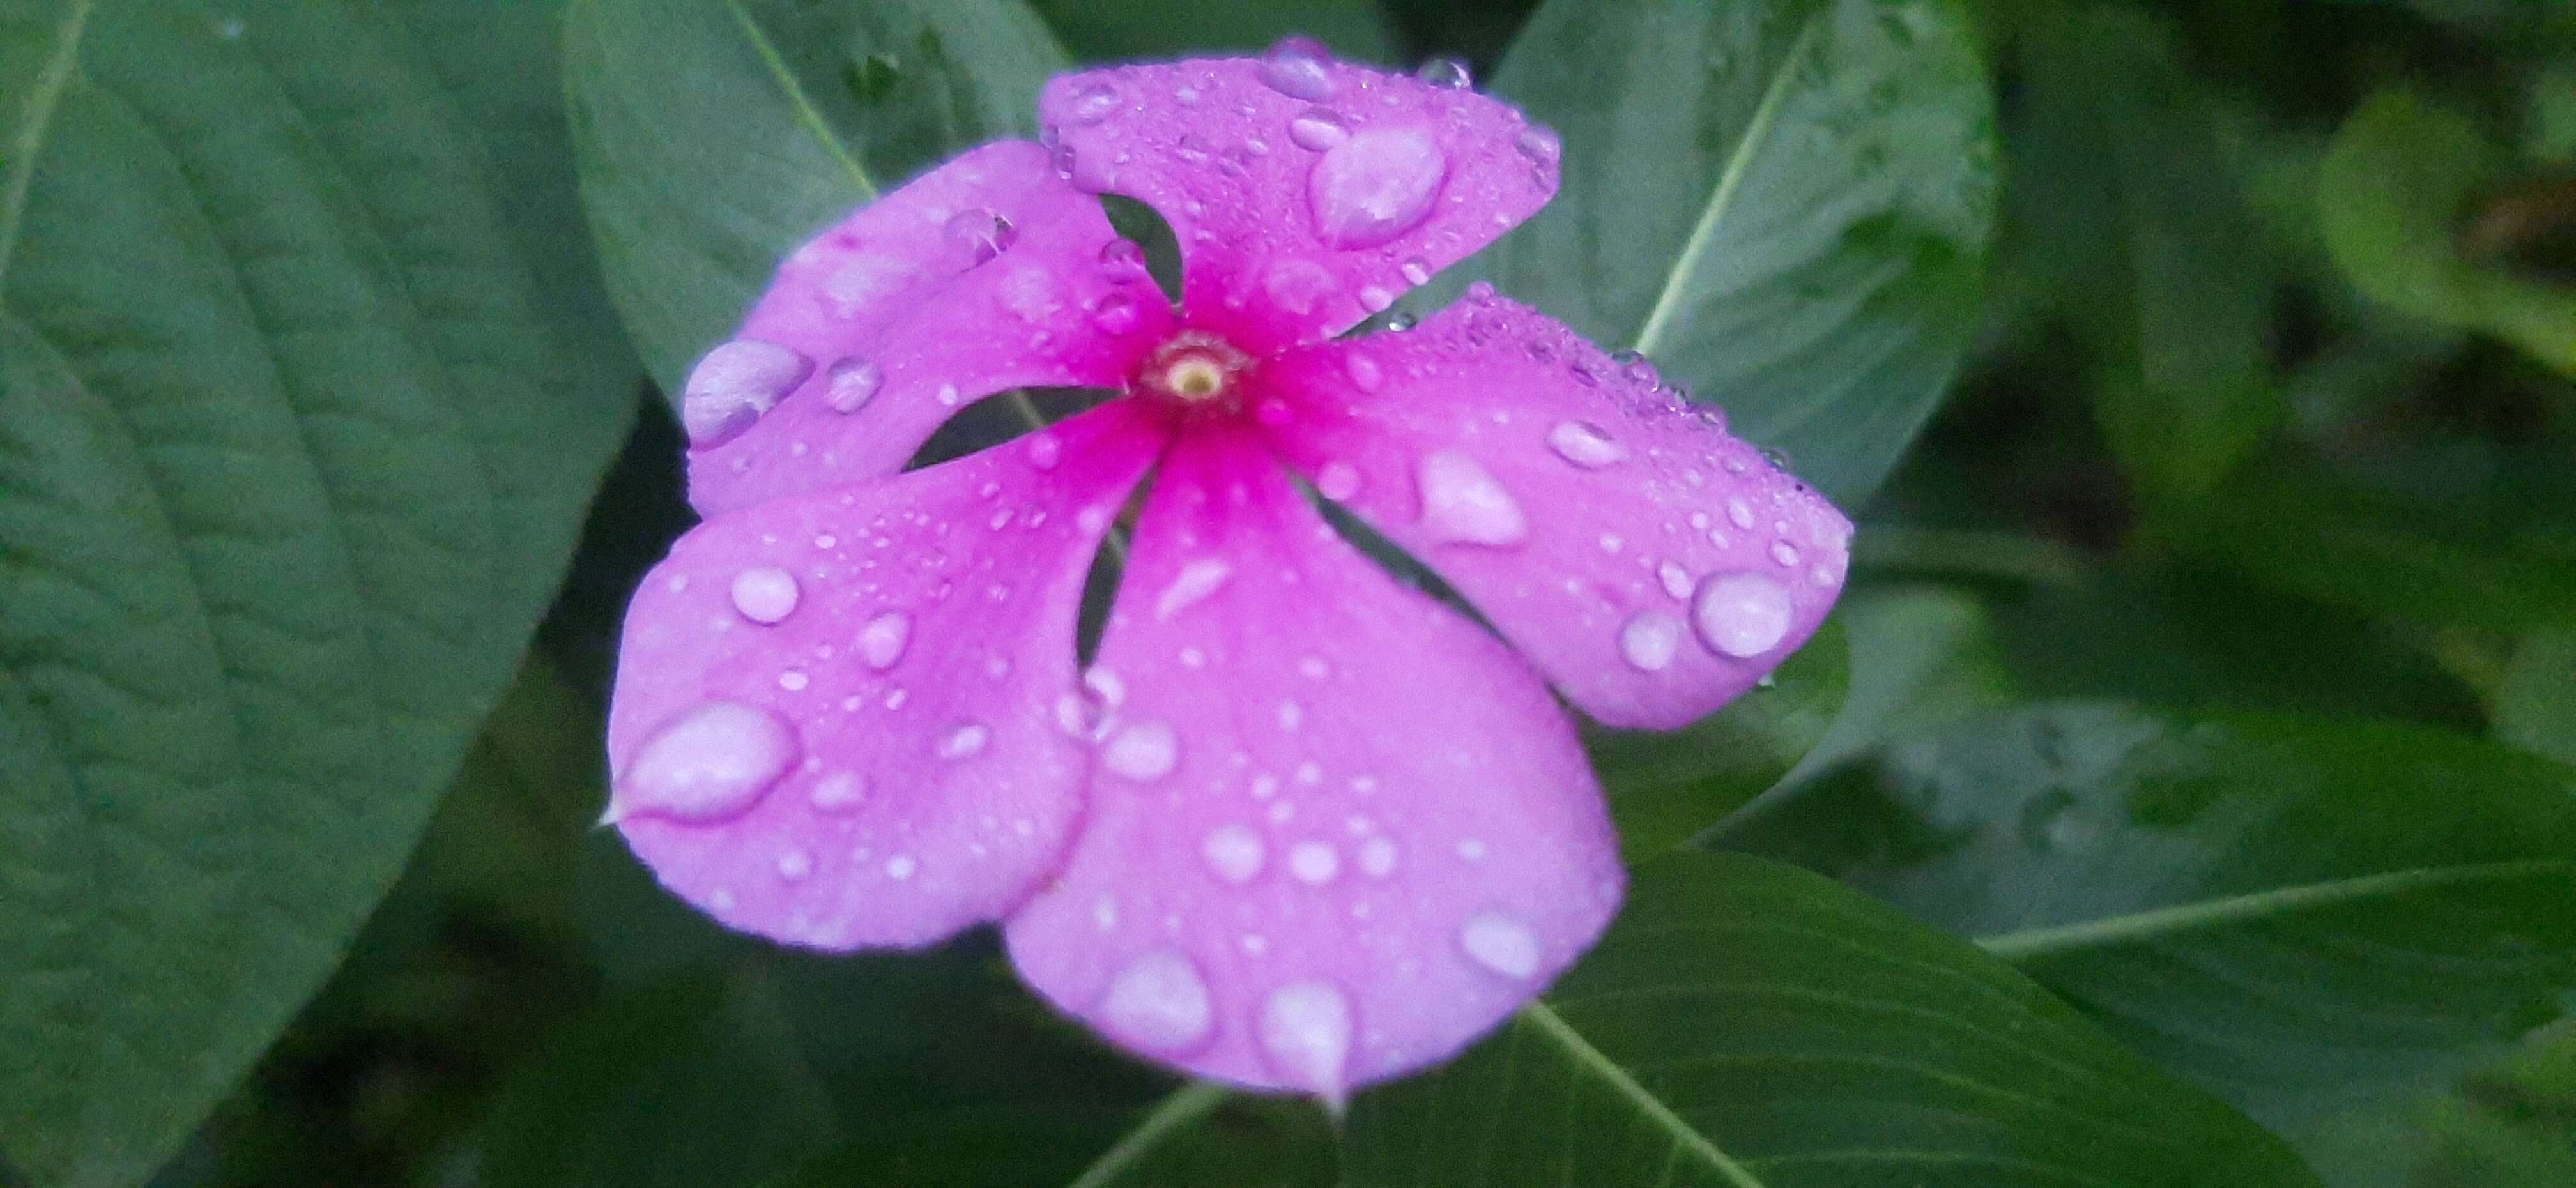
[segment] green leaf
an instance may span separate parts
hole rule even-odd
[[[2576,287],[2552,284],[2463,256],[2452,234],[2467,205],[2507,179],[2508,161],[2475,122],[2408,91],[2392,90],[2376,94],[2351,117],[2337,135],[2322,168],[2317,206],[2327,246],[2344,274],[2365,295],[2415,317],[2496,335],[2565,373],[2576,374]]]
[[[2316,1182],[2274,1138],[2196,1092],[2170,1082],[2038,986],[1974,949],[1815,875],[1746,856],[1679,853],[1637,869],[1623,914],[1594,952],[1499,1034],[1438,1071],[1362,1095],[1347,1121],[1345,1157],[1352,1183],[1363,1185],[1700,1185],[1751,1188],[1870,1184],[2004,1188],[2014,1185],[2302,1185]]]
[[[1839,616],[1831,619],[1760,686],[1722,710],[1680,730],[1667,732],[1590,729],[1585,740],[1610,806],[1625,858],[1633,864],[1669,851],[1714,824],[1779,781],[1822,739],[1843,703],[1850,676],[1850,655]]]
[[[769,980],[755,964],[727,973],[703,968],[613,994],[548,1045],[499,1096],[484,1130],[482,1182],[497,1188],[716,1188],[763,1183],[825,1148],[838,1134],[823,1088],[799,1055],[792,1028]]]
[[[2558,1014],[2576,986],[2576,771],[2471,736],[2359,720],[2251,715],[2184,717],[2106,703],[2057,703],[2016,712],[1891,750],[1814,786],[1726,844],[1793,860],[1835,876],[1980,943],[2087,1010],[2152,1059],[2288,1130],[2313,1125],[2357,1101],[2430,1091]]]
[[[2111,8],[2075,8],[2035,20],[2023,40],[2022,91],[2013,138],[2012,243],[2094,359],[2094,410],[2108,443],[2132,480],[2149,496],[2168,500],[2199,495],[2225,477],[2285,414],[2285,405],[2269,373],[2270,272],[2263,267],[2260,239],[2219,143],[2219,112],[2182,66],[2163,28],[2142,14]]]
[[[1236,1095],[1213,1083],[1194,1081],[1141,1110],[1115,1110],[1097,1103],[1067,1103],[898,1117],[842,1145],[777,1183],[776,1188],[852,1188],[896,1182],[936,1183],[946,1188],[1029,1188],[1035,1184],[1072,1188],[1193,1188],[1214,1183],[1236,1188],[1325,1188],[1337,1184],[1334,1135],[1323,1113],[1307,1101]]]
[[[833,221],[956,152],[989,140],[1034,134],[1036,92],[1066,61],[1047,29],[1018,0],[878,0],[820,5],[792,0],[573,0],[566,17],[567,87],[584,201],[612,296],[653,376],[674,400],[693,361],[737,324],[787,253]]]
[[[1953,0],[1775,0],[1719,5],[1637,0],[1551,0],[1532,18],[1491,88],[1563,133],[1564,187],[1551,206],[1468,267],[1598,341],[1636,349],[1728,410],[1740,435],[1792,454],[1799,475],[1848,505],[1872,492],[1937,405],[1972,331],[1995,187],[1990,96],[1965,15]]]
[[[559,581],[590,490],[631,415],[632,399],[593,400],[555,339],[476,142],[400,27],[343,3],[17,2],[0,16],[0,491],[0,945],[0,1147],[49,1186],[131,1183],[166,1156],[317,986],[403,861]]]
[[[2500,740],[2566,764],[2576,765],[2576,630],[2536,632],[2524,638],[2516,649],[2496,698],[2493,711],[2495,733]]]
[[[1320,41],[1340,56],[1377,63],[1393,62],[1397,51],[1375,0],[1267,0],[1259,4],[1209,4],[1192,0],[1034,0],[1033,4],[1077,59],[1087,62],[1259,52],[1285,35],[1303,35]]]

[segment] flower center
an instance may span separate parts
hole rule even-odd
[[[1149,353],[1137,369],[1130,386],[1176,410],[1198,413],[1230,412],[1239,406],[1251,357],[1222,338],[1199,330],[1181,332]]]

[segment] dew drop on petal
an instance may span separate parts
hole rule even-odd
[[[1261,72],[1264,83],[1274,90],[1293,98],[1318,103],[1331,99],[1339,88],[1330,71],[1330,51],[1310,38],[1291,36],[1276,42],[1264,57]]]
[[[1691,594],[1694,583],[1688,571],[1676,562],[1668,560],[1660,564],[1657,571],[1660,584],[1668,595],[1677,599],[1685,599]]]
[[[782,880],[791,882],[800,881],[810,875],[813,869],[813,860],[810,854],[802,850],[790,849],[779,854],[775,863],[777,872]]]
[[[1099,254],[1099,261],[1103,277],[1114,284],[1130,284],[1146,279],[1150,274],[1144,251],[1140,245],[1130,239],[1116,238],[1104,245]]]
[[[1347,995],[1337,986],[1323,981],[1296,981],[1278,987],[1264,1000],[1256,1026],[1260,1044],[1275,1071],[1301,1088],[1336,1096],[1343,1088],[1353,1032],[1353,1012]]]
[[[1261,838],[1249,828],[1236,824],[1228,824],[1210,831],[1203,840],[1201,849],[1202,857],[1217,876],[1230,884],[1243,884],[1257,876],[1264,862],[1265,848]]]
[[[1062,439],[1052,432],[1041,430],[1029,436],[1026,448],[1029,465],[1040,471],[1052,470],[1061,460],[1063,447]]]
[[[1529,926],[1518,917],[1504,911],[1485,911],[1470,917],[1462,926],[1459,937],[1461,947],[1473,961],[1491,971],[1515,979],[1527,979],[1537,972],[1541,957],[1538,939]]]
[[[937,746],[937,752],[942,759],[961,760],[975,756],[985,750],[991,739],[991,730],[982,724],[970,722],[959,725],[942,737]]]
[[[1416,78],[1426,84],[1439,89],[1462,90],[1472,86],[1472,75],[1466,63],[1455,57],[1442,56],[1426,60],[1416,71]]]
[[[1289,852],[1288,864],[1291,873],[1300,881],[1310,884],[1323,884],[1331,881],[1338,875],[1340,862],[1338,853],[1331,844],[1319,841],[1306,841],[1294,845]]]
[[[1726,509],[1729,520],[1739,529],[1750,529],[1754,523],[1754,513],[1746,500],[1739,496],[1729,498]]]
[[[1317,234],[1328,244],[1345,250],[1378,246],[1395,239],[1418,225],[1429,215],[1449,170],[1446,156],[1427,129],[1390,127],[1366,129],[1320,155],[1309,176],[1308,199]]]
[[[1439,542],[1505,546],[1517,545],[1526,539],[1529,530],[1525,514],[1509,492],[1477,461],[1461,451],[1444,450],[1425,455],[1416,466],[1423,525]]]
[[[1599,426],[1586,421],[1569,420],[1559,422],[1551,428],[1547,439],[1551,450],[1567,462],[1582,468],[1601,468],[1620,462],[1628,456],[1628,449]]]
[[[1290,124],[1289,135],[1292,142],[1302,148],[1318,152],[1330,149],[1346,141],[1350,135],[1349,123],[1336,113],[1326,108],[1310,108],[1293,118]]]
[[[1383,369],[1377,361],[1368,355],[1355,350],[1348,354],[1345,364],[1345,370],[1354,386],[1365,392],[1376,392],[1382,384],[1384,377]]]
[[[1274,261],[1264,270],[1262,278],[1263,291],[1274,305],[1291,313],[1302,315],[1312,313],[1318,303],[1338,289],[1337,281],[1329,270],[1311,260],[1289,257]]]
[[[1211,998],[1205,982],[1190,959],[1176,949],[1153,949],[1130,960],[1113,976],[1099,1011],[1105,1024],[1118,1036],[1154,1052],[1177,1053],[1191,1048],[1211,1035],[1213,1020]]]
[[[748,428],[811,375],[813,361],[783,346],[755,339],[738,339],[714,348],[696,364],[683,386],[682,422],[691,443],[704,449],[728,441]]]
[[[1344,502],[1356,495],[1361,485],[1361,476],[1357,468],[1347,462],[1336,460],[1324,464],[1317,472],[1315,482],[1318,493],[1335,502]]]
[[[1399,273],[1408,283],[1419,286],[1429,282],[1431,274],[1427,261],[1417,257],[1408,259],[1399,266]]]
[[[1230,564],[1218,558],[1204,557],[1186,562],[1158,596],[1155,606],[1155,618],[1168,621],[1183,610],[1213,595],[1223,586],[1233,572]]]
[[[883,870],[887,877],[896,881],[907,881],[918,871],[919,861],[909,854],[898,854],[889,858],[884,865]]]
[[[1135,301],[1124,293],[1112,292],[1101,298],[1090,317],[1094,326],[1105,334],[1120,335],[1134,330],[1141,320],[1141,313]]]
[[[883,385],[883,369],[872,361],[854,357],[835,362],[827,372],[826,402],[834,411],[845,414],[854,412],[865,406]]]
[[[867,783],[864,777],[855,772],[837,771],[823,777],[814,784],[809,794],[810,802],[814,808],[827,812],[843,812],[856,807],[865,801],[867,793]]]
[[[1784,541],[1775,541],[1770,548],[1770,554],[1776,563],[1784,567],[1794,567],[1800,562],[1800,554],[1794,546]]]
[[[1623,658],[1633,667],[1643,672],[1659,672],[1669,667],[1676,656],[1686,628],[1679,617],[1666,611],[1650,610],[1634,615],[1623,625],[1620,635],[1620,647]]]
[[[1752,657],[1776,647],[1788,632],[1793,617],[1789,592],[1777,581],[1761,574],[1737,572],[1711,575],[1700,584],[1693,602],[1693,619],[1700,639],[1717,652],[1736,657]]]
[[[860,657],[872,670],[885,671],[900,660],[908,645],[911,626],[910,616],[900,611],[890,611],[877,615],[862,627],[858,641]]]
[[[1084,88],[1075,95],[1070,106],[1070,114],[1075,123],[1083,125],[1099,124],[1118,109],[1121,101],[1115,88],[1104,83]]]
[[[1559,161],[1562,151],[1561,137],[1551,128],[1543,124],[1533,123],[1523,129],[1514,140],[1515,148],[1528,159],[1542,166],[1553,166]]]
[[[1358,851],[1358,865],[1363,873],[1373,878],[1383,878],[1392,874],[1397,862],[1397,849],[1395,843],[1389,839],[1381,836],[1369,838],[1360,845]]]
[[[711,701],[694,708],[647,739],[618,783],[612,817],[648,812],[697,825],[728,820],[750,809],[799,757],[800,745],[793,728],[773,711],[730,701]]]
[[[1178,739],[1172,727],[1162,722],[1145,722],[1129,726],[1118,732],[1106,745],[1101,762],[1113,772],[1131,780],[1146,781],[1158,779],[1170,773],[1176,765],[1178,756]]]
[[[1016,228],[1005,218],[993,211],[979,207],[961,211],[946,221],[943,232],[951,244],[968,253],[976,264],[987,262],[1009,249],[1016,240]]]
[[[797,580],[783,568],[759,566],[746,569],[737,574],[731,585],[730,594],[733,606],[745,619],[764,624],[776,624],[792,614],[801,599]]]

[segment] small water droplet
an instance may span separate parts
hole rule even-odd
[[[826,402],[834,411],[845,414],[855,412],[866,404],[882,387],[883,370],[873,361],[853,357],[837,361],[827,372]]]
[[[943,759],[960,760],[972,757],[983,752],[990,743],[991,733],[989,728],[980,723],[969,722],[957,726],[942,738],[937,747],[937,753]]]
[[[793,728],[773,711],[731,701],[710,701],[697,706],[648,738],[617,785],[611,818],[649,812],[696,825],[731,819],[749,810],[799,757],[800,745]]]
[[[1408,283],[1419,286],[1429,282],[1431,275],[1427,261],[1418,257],[1407,260],[1400,265],[1399,273]]]
[[[770,566],[757,566],[738,572],[731,585],[730,595],[733,606],[745,619],[764,624],[776,624],[792,614],[800,601],[800,589],[795,578],[784,569]]]
[[[1657,567],[1658,578],[1666,593],[1676,599],[1687,598],[1692,591],[1693,581],[1687,570],[1676,562],[1666,560]]]
[[[861,659],[873,670],[884,671],[900,660],[908,644],[911,627],[910,615],[900,611],[889,611],[876,616],[862,627],[858,640]]]
[[[1193,1048],[1212,1033],[1213,1015],[1209,990],[1191,959],[1174,948],[1153,949],[1130,960],[1114,974],[1100,1008],[1103,1021],[1118,1036],[1152,1051],[1175,1054]]]
[[[1308,109],[1292,119],[1289,132],[1291,141],[1300,147],[1318,152],[1330,149],[1346,141],[1350,135],[1350,125],[1340,115],[1326,108],[1316,107]]]
[[[1102,82],[1085,88],[1074,96],[1069,111],[1074,122],[1083,125],[1098,124],[1115,112],[1121,104],[1120,96],[1114,87]]]
[[[1515,137],[1515,149],[1539,166],[1554,166],[1560,160],[1562,149],[1561,137],[1551,128],[1543,124],[1531,123]]]
[[[810,854],[803,850],[791,849],[780,853],[776,860],[776,870],[781,879],[790,882],[801,881],[813,872],[813,860]]]
[[[1132,780],[1151,781],[1169,774],[1178,763],[1178,738],[1171,726],[1160,722],[1146,722],[1132,725],[1118,732],[1105,747],[1101,761],[1112,772]]]
[[[1375,392],[1382,386],[1384,375],[1382,367],[1368,354],[1353,350],[1347,355],[1345,365],[1346,372],[1354,386],[1365,392]]]
[[[1312,39],[1292,36],[1282,39],[1273,45],[1265,56],[1261,70],[1264,83],[1280,93],[1313,103],[1320,103],[1331,99],[1339,88],[1331,73],[1331,56],[1326,48]]]
[[[1361,485],[1361,473],[1348,462],[1336,460],[1325,463],[1318,471],[1315,480],[1317,493],[1334,502],[1344,502],[1356,495]]]
[[[1457,450],[1444,450],[1425,455],[1417,465],[1417,482],[1422,505],[1422,525],[1441,543],[1467,543],[1499,547],[1516,545],[1528,538],[1527,518],[1509,492],[1477,460]]]
[[[1727,514],[1730,522],[1740,529],[1750,529],[1754,523],[1754,514],[1749,504],[1741,497],[1730,497],[1727,503]]]
[[[1513,979],[1527,979],[1537,972],[1541,958],[1538,940],[1532,929],[1517,916],[1498,910],[1487,910],[1470,917],[1462,926],[1459,936],[1461,948],[1477,963],[1494,972]]]
[[[701,448],[713,447],[738,436],[808,378],[814,368],[811,359],[785,347],[756,339],[737,339],[714,348],[696,364],[683,386],[682,423],[692,445]]]
[[[1386,837],[1371,837],[1361,844],[1358,851],[1358,865],[1363,873],[1373,878],[1384,878],[1392,873],[1397,863],[1397,849],[1395,843]]]
[[[1465,62],[1455,57],[1442,56],[1428,59],[1415,71],[1417,79],[1435,88],[1454,90],[1468,89],[1472,84],[1472,75]]]
[[[810,682],[809,675],[800,670],[790,669],[781,672],[777,679],[779,685],[784,691],[795,692],[804,690]]]
[[[1143,248],[1132,240],[1116,238],[1104,245],[1099,254],[1099,262],[1104,278],[1115,284],[1130,284],[1147,279],[1150,275]]]
[[[1192,560],[1182,565],[1174,577],[1158,596],[1155,606],[1155,618],[1167,621],[1180,612],[1212,595],[1223,586],[1233,571],[1230,564],[1218,558],[1205,557]]]
[[[1784,567],[1795,567],[1800,561],[1799,551],[1792,545],[1785,541],[1775,541],[1771,546],[1769,552],[1774,561]]]
[[[1413,127],[1379,127],[1361,132],[1320,154],[1308,178],[1308,201],[1317,234],[1330,246],[1347,250],[1377,246],[1394,240],[1421,223],[1431,212],[1448,171],[1447,157],[1427,130]]]
[[[1202,857],[1220,879],[1238,885],[1248,882],[1259,873],[1265,859],[1265,846],[1259,836],[1246,826],[1229,824],[1210,831],[1202,841]]]
[[[848,771],[836,771],[816,781],[808,795],[813,808],[827,812],[842,812],[856,807],[866,799],[867,785],[865,778],[857,773]]]
[[[1629,664],[1643,672],[1659,672],[1669,667],[1678,652],[1686,627],[1677,615],[1661,610],[1650,610],[1631,616],[1620,630],[1620,647],[1622,655]]]
[[[1062,439],[1052,432],[1041,430],[1030,435],[1026,448],[1029,465],[1040,471],[1050,471],[1061,461],[1063,446]]]
[[[1569,463],[1586,468],[1600,468],[1620,462],[1628,456],[1627,448],[1599,426],[1587,421],[1567,420],[1553,425],[1548,436],[1549,447],[1559,456]]]
[[[975,264],[981,264],[991,260],[1011,247],[1016,240],[1016,228],[1005,218],[993,211],[978,207],[962,211],[951,217],[944,226],[944,233],[949,242],[969,254]]]
[[[918,871],[919,865],[918,860],[909,854],[897,854],[887,860],[883,868],[887,877],[896,881],[907,881]]]
[[[1100,299],[1092,314],[1093,325],[1105,334],[1120,335],[1133,330],[1140,323],[1141,313],[1137,303],[1124,293],[1111,292]]]
[[[1399,334],[1411,331],[1419,322],[1418,317],[1409,311],[1398,311],[1386,319],[1385,326],[1386,332]]]
[[[1789,594],[1780,583],[1759,573],[1714,573],[1700,584],[1693,603],[1693,619],[1699,636],[1710,648],[1729,656],[1752,657],[1779,645],[1791,626],[1793,610]]]
[[[1340,864],[1338,852],[1330,843],[1319,841],[1305,841],[1292,846],[1289,855],[1289,870],[1299,881],[1318,885],[1330,882],[1338,875]]]
[[[1298,1087],[1336,1097],[1342,1092],[1353,1032],[1353,1012],[1347,995],[1337,986],[1323,981],[1296,981],[1278,987],[1264,1000],[1257,1026],[1261,1047],[1278,1073]]]

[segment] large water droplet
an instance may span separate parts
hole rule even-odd
[[[1322,153],[1309,176],[1308,199],[1317,234],[1329,245],[1345,250],[1372,247],[1392,241],[1421,223],[1431,213],[1447,173],[1448,159],[1430,133],[1422,128],[1371,128]]]
[[[701,359],[685,381],[682,404],[683,425],[692,444],[703,449],[728,441],[748,428],[811,375],[813,361],[786,347],[754,339],[738,339],[717,347]]]
[[[1148,278],[1150,274],[1143,248],[1132,240],[1117,238],[1104,245],[1099,254],[1099,261],[1103,277],[1114,284],[1131,284]]]
[[[900,611],[890,611],[878,615],[863,626],[858,638],[859,652],[863,661],[873,670],[882,671],[891,667],[901,658],[908,644],[911,627],[910,615]]]
[[[1580,467],[1597,468],[1608,466],[1623,460],[1628,456],[1627,448],[1599,426],[1586,421],[1568,420],[1559,422],[1550,429],[1548,440],[1551,449],[1566,461]]]
[[[1316,262],[1294,257],[1287,257],[1272,261],[1262,273],[1263,292],[1276,307],[1301,316],[1311,313],[1320,301],[1337,290],[1338,283],[1331,272]]]
[[[1523,542],[1529,533],[1526,517],[1509,492],[1476,460],[1460,451],[1444,450],[1425,455],[1418,464],[1417,475],[1424,527],[1440,542],[1508,546]]]
[[[1330,149],[1346,141],[1350,135],[1350,124],[1335,112],[1325,108],[1317,107],[1308,109],[1292,119],[1289,134],[1292,142],[1303,148],[1319,152]]]
[[[1659,672],[1669,667],[1678,651],[1686,627],[1676,615],[1660,610],[1649,610],[1631,617],[1620,630],[1620,651],[1629,664],[1643,672]]]
[[[731,819],[750,809],[799,757],[800,745],[793,728],[773,711],[730,701],[711,701],[694,708],[647,739],[618,785],[611,817],[649,813],[699,825]]]
[[[1106,1026],[1120,1037],[1154,1052],[1179,1053],[1197,1045],[1212,1033],[1213,1016],[1209,990],[1191,959],[1174,948],[1151,950],[1130,960],[1113,976],[1099,1011]]]
[[[1155,606],[1155,615],[1158,620],[1169,620],[1180,612],[1212,595],[1221,588],[1233,572],[1230,564],[1218,558],[1198,558],[1184,564],[1158,597]]]
[[[1087,87],[1076,93],[1069,107],[1071,117],[1075,123],[1083,125],[1099,124],[1117,110],[1121,102],[1118,92],[1110,85],[1103,83]]]
[[[1265,847],[1260,837],[1250,829],[1242,825],[1228,824],[1210,831],[1202,841],[1202,857],[1219,878],[1234,884],[1245,884],[1259,873],[1265,859]]]
[[[882,387],[883,369],[872,361],[854,357],[835,362],[827,372],[826,401],[834,411],[845,414],[855,412],[866,404]]]
[[[1461,947],[1472,960],[1492,971],[1514,979],[1527,979],[1537,972],[1541,957],[1538,939],[1530,927],[1517,916],[1498,910],[1488,910],[1470,917],[1462,926],[1459,936]]]
[[[737,574],[731,585],[730,596],[735,609],[745,618],[763,624],[776,624],[792,614],[800,600],[800,590],[796,579],[784,569],[768,566],[759,566],[746,569]]]
[[[1010,248],[1016,240],[1017,230],[1006,218],[986,208],[969,208],[951,217],[944,226],[944,233],[949,242],[969,254],[976,265],[987,262]]]
[[[1265,55],[1261,71],[1264,83],[1281,94],[1318,104],[1332,98],[1339,88],[1331,73],[1331,58],[1328,50],[1313,39],[1291,36],[1276,42]]]
[[[1343,1090],[1353,1031],[1353,1012],[1347,995],[1336,985],[1320,981],[1295,981],[1279,987],[1264,1000],[1257,1026],[1260,1044],[1275,1070],[1297,1087],[1336,1097]]]
[[[1714,650],[1734,657],[1752,657],[1779,645],[1791,626],[1793,610],[1789,593],[1778,581],[1760,574],[1739,572],[1709,575],[1700,585],[1693,602],[1693,618],[1699,637]]]
[[[1162,722],[1146,722],[1132,725],[1120,731],[1105,745],[1102,762],[1112,772],[1132,780],[1147,781],[1158,779],[1170,773],[1178,762],[1178,739],[1172,727]]]
[[[1435,88],[1455,90],[1468,89],[1472,84],[1472,75],[1466,63],[1458,58],[1443,56],[1430,58],[1423,62],[1416,72],[1417,79]]]

